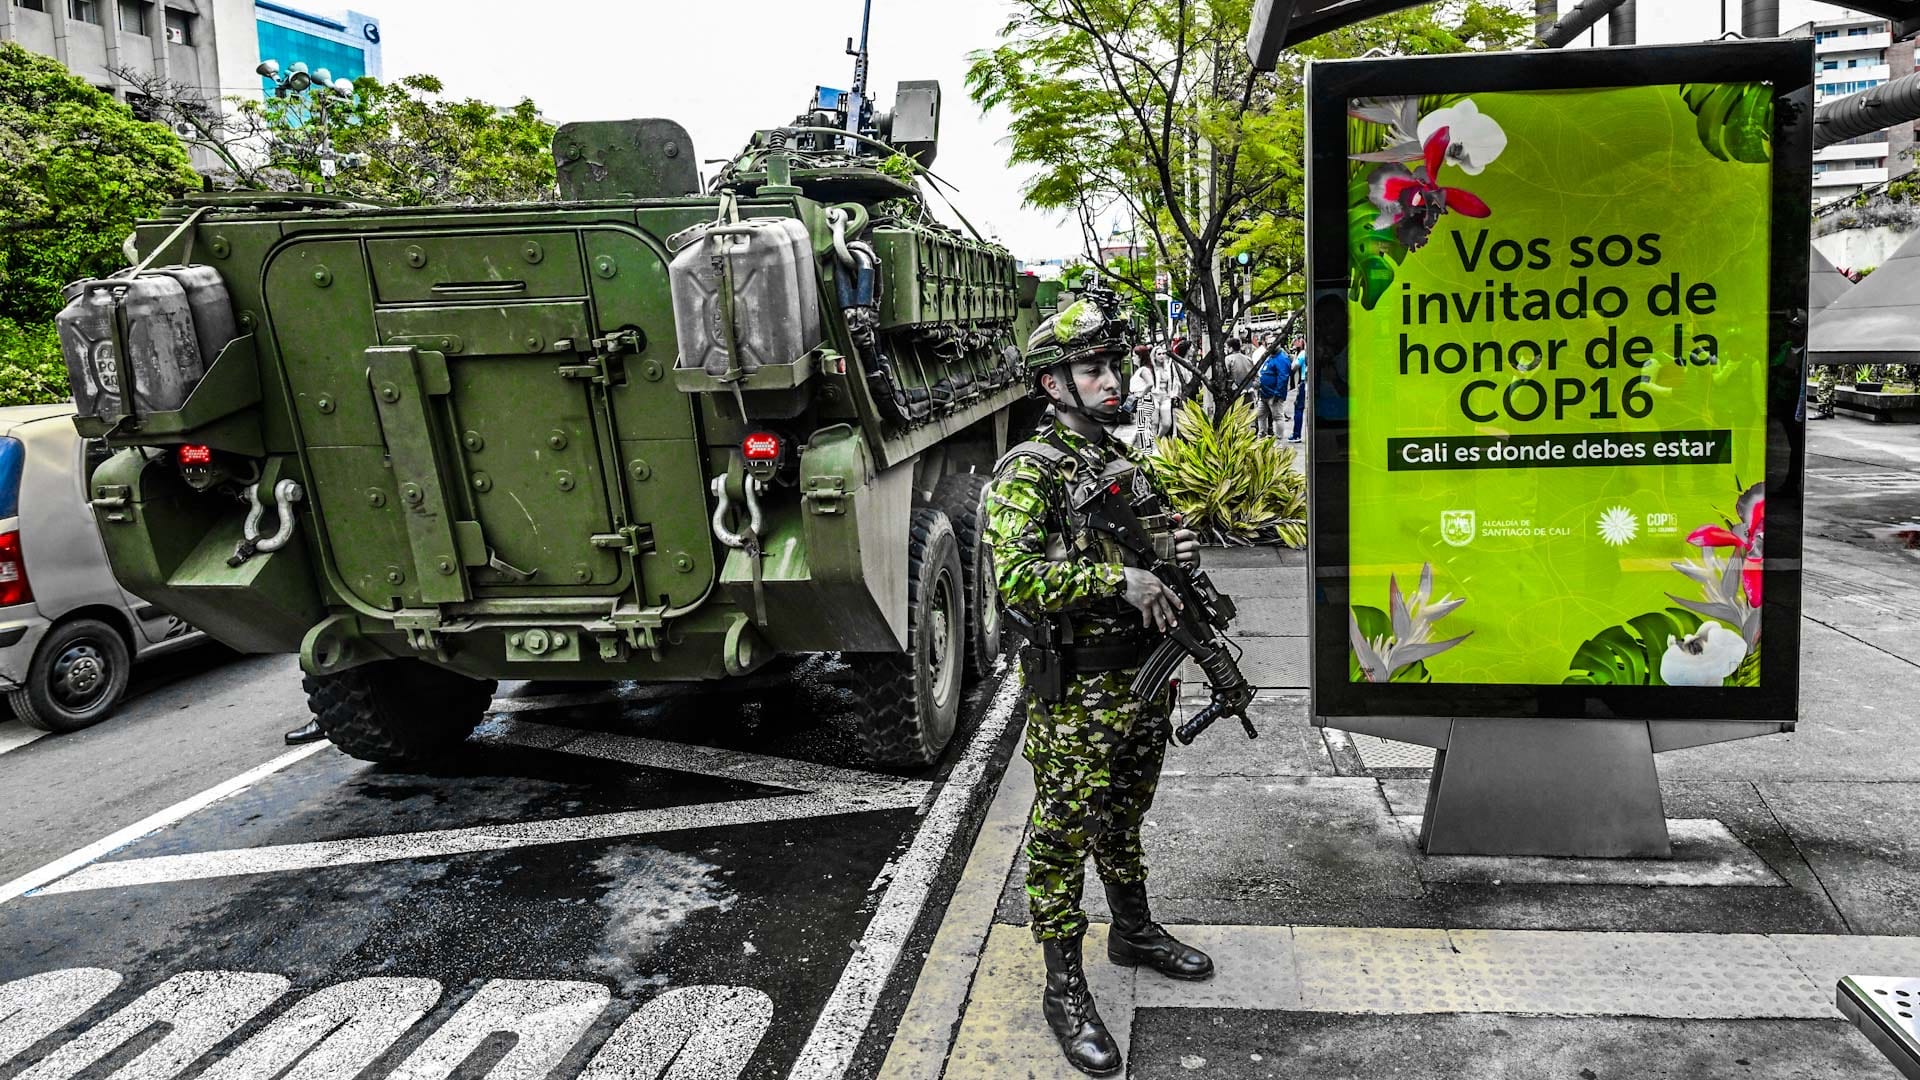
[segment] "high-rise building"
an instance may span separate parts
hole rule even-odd
[[[1882,17],[1847,10],[1837,18],[1806,23],[1787,31],[1786,36],[1813,37],[1815,44],[1815,106],[1820,106],[1916,72],[1914,41],[1892,42],[1889,23]],[[1915,164],[1910,153],[1916,142],[1916,125],[1911,121],[1816,150],[1814,158],[1813,197],[1817,204],[1852,195],[1863,189],[1912,172]]]
[[[249,90],[257,60],[252,24],[253,0],[0,0],[0,38],[58,60],[77,76],[122,100],[137,99],[120,73],[160,77],[214,98]]]
[[[278,61],[284,74],[295,63],[305,63],[310,71],[326,70],[335,78],[357,79],[363,76],[382,78],[381,28],[378,19],[356,11],[309,11],[280,0],[254,0],[253,7],[257,22],[258,58]],[[264,92],[271,93],[273,86],[271,79],[262,81]]]

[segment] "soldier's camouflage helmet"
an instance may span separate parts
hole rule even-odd
[[[1130,327],[1124,314],[1092,297],[1078,299],[1065,308],[1041,321],[1028,338],[1025,355],[1025,370],[1029,376],[1035,376],[1056,366],[1103,353],[1125,354],[1131,347]]]

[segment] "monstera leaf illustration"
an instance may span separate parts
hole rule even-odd
[[[1660,675],[1661,659],[1668,649],[1671,639],[1684,638],[1696,632],[1703,621],[1699,616],[1682,608],[1668,608],[1663,611],[1644,614],[1602,631],[1579,646],[1569,665],[1571,671],[1562,683],[1582,685],[1667,685]]]
[[[1763,164],[1771,160],[1771,134],[1774,117],[1773,91],[1768,85],[1760,83],[1724,83],[1720,84],[1685,84],[1679,90],[1687,105],[1696,117],[1696,130],[1701,143],[1712,155],[1721,160]]]

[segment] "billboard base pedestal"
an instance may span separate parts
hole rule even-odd
[[[1452,720],[1447,746],[1437,756],[1420,837],[1421,848],[1430,855],[1534,855],[1587,857],[1671,857],[1671,851],[1648,720],[1464,718]]]

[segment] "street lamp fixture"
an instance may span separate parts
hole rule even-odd
[[[328,181],[336,176],[343,160],[333,149],[330,133],[329,105],[337,99],[350,99],[353,94],[353,81],[344,77],[336,79],[329,70],[324,68],[312,71],[302,62],[293,63],[285,76],[281,78],[278,60],[266,59],[256,67],[256,73],[274,82],[274,97],[283,99],[291,95],[301,95],[317,87],[320,93],[310,101],[320,120],[321,137],[317,156],[323,194],[327,189]],[[365,163],[361,155],[347,155],[343,163],[349,168]]]

